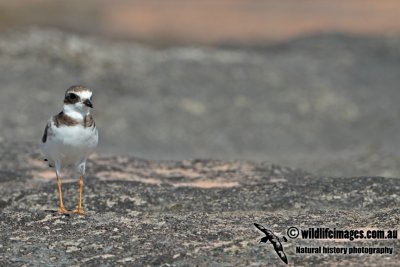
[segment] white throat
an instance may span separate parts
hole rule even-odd
[[[70,117],[77,120],[83,120],[85,116],[89,115],[90,113],[89,109],[86,110],[82,109],[79,108],[74,105],[68,104],[64,104],[63,107],[63,113]]]

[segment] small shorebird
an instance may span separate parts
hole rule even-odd
[[[55,167],[57,179],[57,188],[59,196],[59,207],[58,212],[63,214],[72,212],[83,215],[84,211],[82,205],[83,177],[85,174],[86,161],[88,157],[95,149],[98,143],[98,131],[90,111],[93,107],[92,100],[92,91],[86,87],[80,86],[71,86],[65,93],[63,109],[60,113],[50,118],[45,128],[40,149],[45,157],[44,161],[48,161],[50,167]],[[62,197],[62,184],[60,174],[62,166],[71,166],[72,164],[80,175],[79,184],[79,202],[77,208],[72,211],[65,209]]]

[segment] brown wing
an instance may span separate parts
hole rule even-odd
[[[48,130],[50,126],[50,122],[49,124],[48,122],[45,128],[44,133],[42,137],[42,143],[46,143],[48,134]]]

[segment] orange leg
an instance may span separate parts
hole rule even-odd
[[[78,214],[83,215],[85,214],[83,209],[82,206],[82,201],[83,185],[83,176],[80,176],[79,185],[80,189],[79,187],[79,201],[77,209],[76,208],[73,212]]]
[[[62,195],[62,184],[61,179],[57,173],[57,185],[58,185],[57,189],[59,196],[59,207],[58,212],[62,214],[70,213],[69,212],[69,211],[65,209],[63,202]]]

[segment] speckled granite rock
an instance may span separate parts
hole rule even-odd
[[[376,177],[340,178],[317,177],[299,170],[260,163],[204,160],[173,162],[157,162],[119,156],[109,157],[96,155],[90,159],[84,190],[84,205],[88,213],[84,217],[76,215],[65,216],[47,211],[56,208],[58,202],[54,175],[42,163],[39,155],[30,144],[16,144],[1,142],[0,147],[0,266],[111,266],[116,265],[137,266],[141,265],[160,266],[245,266],[283,265],[270,244],[258,243],[262,235],[252,224],[258,222],[280,235],[286,235],[286,230],[292,225],[300,228],[317,227],[335,227],[339,229],[397,229],[400,221],[400,179]],[[283,244],[290,265],[303,266],[398,266],[400,262],[399,240],[327,241],[290,239]],[[341,246],[394,247],[394,255],[361,255],[295,254],[295,247],[300,245],[307,246]],[[66,207],[72,208],[77,200],[77,180],[65,176],[63,189]]]

